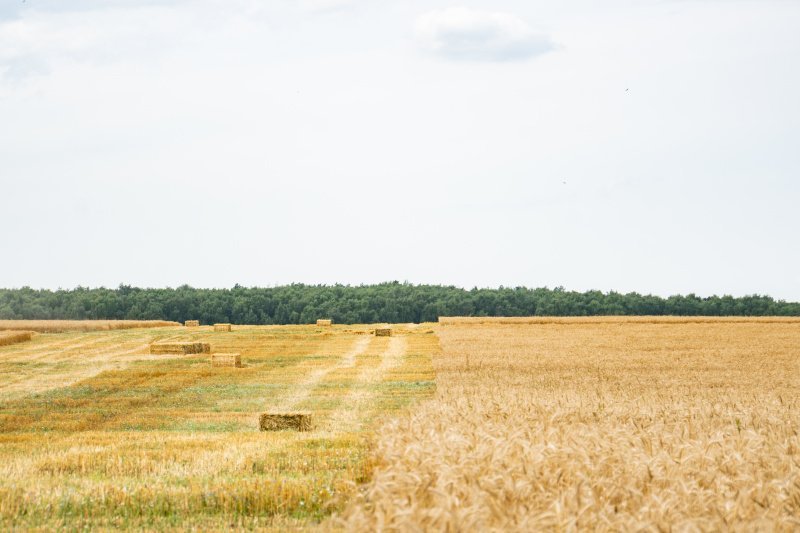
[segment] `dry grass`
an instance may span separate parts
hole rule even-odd
[[[31,331],[0,331],[0,346],[5,346],[30,341],[35,333]]]
[[[390,328],[376,328],[375,331],[375,336],[387,336],[387,337],[392,335],[392,329]]]
[[[429,396],[434,386],[430,354],[439,341],[426,331],[405,331],[401,352],[386,339],[369,337],[370,326],[331,327],[321,331],[315,326],[241,326],[221,337],[209,328],[173,328],[39,335],[29,343],[0,348],[0,530],[88,530],[121,529],[166,530],[288,529],[313,525],[339,507],[370,474],[369,441],[378,422],[419,398]],[[248,366],[230,371],[209,367],[209,355],[149,355],[149,343],[160,341],[212,342],[220,352],[241,353]],[[315,427],[310,431],[259,432],[259,413],[281,411],[283,405],[292,405],[291,411],[311,413]],[[10,391],[8,382],[23,376]],[[363,401],[350,402],[355,391]]]
[[[218,324],[214,324],[213,329],[216,332],[228,332],[232,331],[232,327],[231,324],[227,323],[216,323]]]
[[[530,325],[449,325],[440,329],[443,354],[433,359],[437,374],[437,395],[410,414],[387,424],[379,431],[374,478],[333,526],[350,530],[529,531],[543,530],[660,531],[797,531],[800,527],[800,324],[796,321],[770,320],[697,322],[608,319],[588,323],[566,320]]]
[[[332,320],[330,319],[319,319],[316,321],[316,325],[319,326],[323,327],[327,327],[332,325]]]
[[[86,332],[91,331],[101,331],[143,328],[149,328],[173,326],[178,326],[178,322],[160,321],[107,320],[0,320],[0,330],[15,330],[32,331],[42,333],[60,333],[74,331]]]
[[[184,324],[185,327],[198,327],[200,326],[200,322],[197,320],[186,320]]]

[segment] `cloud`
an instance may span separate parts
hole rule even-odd
[[[498,61],[523,60],[546,52],[553,49],[553,44],[546,36],[536,33],[525,21],[514,15],[501,12],[482,11],[461,7],[452,7],[426,13],[418,18],[416,24],[416,35],[421,47],[430,52],[453,60]]]
[[[352,8],[357,4],[356,0],[300,0],[300,6],[304,11],[316,13],[325,12],[333,12],[344,11]]]
[[[37,13],[15,20],[0,24],[0,79],[26,78],[30,75],[48,73],[52,65],[66,62],[106,62],[124,55],[132,56],[140,55],[152,46],[156,36],[153,27],[147,25],[149,19],[143,16],[134,16],[130,13],[119,14],[111,11],[89,15],[80,14],[61,14]]]

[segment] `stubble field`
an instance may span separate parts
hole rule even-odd
[[[400,327],[394,337],[371,337],[368,327],[235,327],[231,333],[213,333],[210,328],[171,327],[36,335],[32,341],[0,348],[0,528],[174,528],[226,529],[232,527],[285,529],[316,524],[345,501],[356,485],[370,477],[369,442],[377,421],[417,399],[429,397],[434,387],[430,355],[439,345],[430,328]],[[211,368],[208,355],[170,356],[148,354],[149,342],[168,339],[210,342],[215,352],[241,352],[244,368]],[[309,411],[316,427],[308,432],[282,431],[265,433],[258,430],[258,413],[272,411]]]

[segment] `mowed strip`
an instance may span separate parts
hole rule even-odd
[[[375,401],[379,393],[376,386],[384,380],[390,370],[400,365],[403,357],[406,353],[408,342],[406,337],[375,338],[374,344],[380,344],[379,353],[376,357],[367,358],[358,368],[357,373],[346,387],[342,383],[341,388],[347,391],[338,404],[330,414],[323,427],[327,430],[333,432],[351,432],[358,431],[366,422],[366,414],[375,410]]]
[[[312,390],[316,386],[325,378],[325,376],[338,369],[351,368],[355,366],[357,357],[361,354],[365,352],[370,343],[370,338],[363,336],[353,341],[352,347],[334,364],[323,366],[314,365],[303,380],[294,384],[294,386],[289,394],[271,406],[272,410],[278,412],[288,411],[294,409],[310,396]]]

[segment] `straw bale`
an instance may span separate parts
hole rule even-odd
[[[391,336],[392,334],[392,329],[390,328],[376,328],[375,332],[375,336]]]
[[[215,333],[216,332],[230,332],[232,328],[231,324],[227,323],[218,323],[213,325]]]
[[[4,346],[28,341],[32,339],[34,332],[30,331],[0,331],[0,346]]]
[[[241,358],[240,353],[217,353],[211,355],[211,361],[212,367],[235,367],[239,368],[242,367]]]
[[[211,352],[210,344],[198,342],[158,342],[150,344],[150,354],[178,354],[182,355],[206,353],[207,354]]]
[[[265,413],[260,415],[259,424],[260,431],[274,431],[285,430],[308,431],[312,429],[311,418],[310,413],[304,412],[297,412],[293,413]]]
[[[332,320],[330,319],[319,319],[315,322],[317,326],[331,326],[332,324]]]

